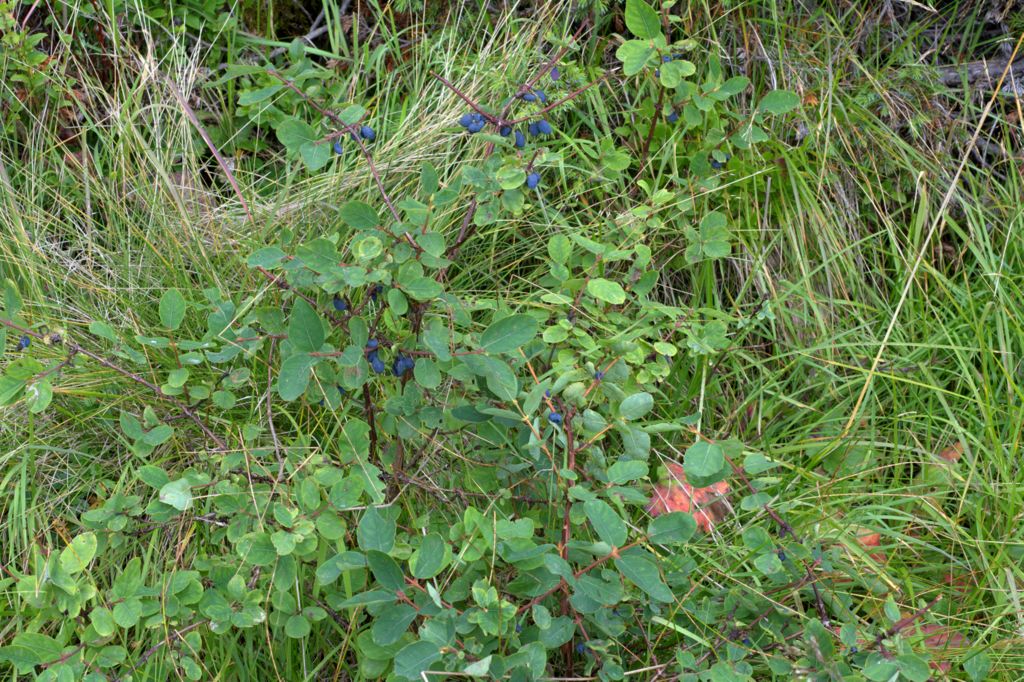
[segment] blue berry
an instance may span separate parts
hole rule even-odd
[[[563,417],[559,412],[551,411],[548,416],[548,420],[553,424],[561,424],[563,421]]]
[[[749,647],[752,643],[749,637],[744,637],[742,641],[744,645]]]
[[[522,100],[528,102],[534,102],[536,99],[536,95],[531,92],[527,92],[520,95]]]
[[[662,63],[667,63],[671,61],[672,61],[673,57],[668,55],[663,55],[661,59]]]
[[[376,339],[370,339],[366,345],[367,349],[371,350],[376,350],[379,346],[379,341]]]
[[[540,133],[544,135],[550,135],[553,131],[552,127],[547,120],[541,119],[537,124],[537,128]]]
[[[528,189],[533,189],[537,187],[540,181],[540,175],[535,172],[531,172],[527,177],[526,182]]]
[[[16,349],[19,351],[21,351],[29,347],[31,343],[30,337],[26,335],[22,335],[19,339]]]
[[[859,651],[857,647],[852,645],[849,649],[849,653],[851,654],[855,654]]]
[[[334,142],[333,148],[335,153],[341,155],[344,151],[341,143],[341,139],[339,139]]]
[[[512,130],[511,126],[504,125],[499,128],[499,132],[502,137],[507,137],[511,134]]]
[[[786,556],[785,552],[781,549],[777,550],[777,555],[780,561],[786,561]]]
[[[526,141],[525,136],[521,130],[515,130],[514,136],[515,140],[514,144],[516,148],[521,148],[525,147]]]
[[[582,655],[585,653],[586,649],[585,645],[582,643],[577,643],[575,647],[576,653]]]
[[[547,100],[546,95],[543,90],[539,89],[535,91],[537,96],[537,99],[542,103],[547,103]]]
[[[728,162],[731,158],[731,155],[726,154],[725,159],[726,160],[720,161],[714,158],[711,159],[711,164],[712,168],[717,169],[721,169],[725,167]]]
[[[549,73],[551,80],[556,81],[560,78],[560,72],[557,66],[551,69]]]
[[[515,630],[518,634],[519,633],[522,631],[522,625],[517,623],[515,626]]]
[[[385,372],[386,368],[382,360],[380,359],[376,350],[374,350],[368,354],[367,358],[374,372],[379,374]]]
[[[656,77],[660,77],[660,69],[656,69],[655,71],[655,75]]]
[[[375,140],[375,131],[371,127],[367,125],[363,125],[360,129],[360,135],[365,139],[369,141]]]
[[[340,386],[341,385],[337,386],[339,393],[341,396],[345,396],[346,394],[346,390],[342,387]]]
[[[463,127],[468,127],[474,120],[474,114],[471,112],[467,112],[462,115],[459,120],[459,124]]]
[[[670,123],[676,123],[679,119],[679,115],[677,112],[673,111],[667,117],[667,121]]]
[[[369,294],[372,301],[376,301],[379,293],[381,289],[381,285],[374,285],[370,290]]]
[[[595,372],[595,380],[600,381],[604,378],[604,372],[600,370],[599,370]]]
[[[545,397],[547,398],[551,398],[551,391],[549,390],[545,390]]]
[[[414,359],[408,356],[399,354],[393,363],[392,370],[394,376],[399,377],[403,375],[414,367],[415,363]]]
[[[528,132],[530,135],[535,137],[539,135],[539,130],[537,122],[531,122],[528,126]]]
[[[486,121],[481,117],[475,120],[467,127],[468,133],[474,134],[479,132],[486,126]]]
[[[340,311],[344,311],[348,309],[348,304],[344,299],[337,295],[335,295],[332,302],[335,310]]]

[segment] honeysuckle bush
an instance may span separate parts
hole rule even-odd
[[[661,14],[642,0],[629,0],[619,58],[638,106],[615,133],[647,144],[633,152],[611,139],[575,140],[607,179],[636,172],[652,142],[675,144],[678,181],[640,177],[630,209],[608,217],[600,233],[563,224],[546,237],[545,272],[532,296],[508,302],[451,286],[460,251],[480,228],[512,220],[544,197],[596,178],[562,162],[571,145],[558,142],[558,122],[578,113],[563,107],[588,85],[570,81],[572,40],[550,55],[501,103],[466,101],[470,118],[453,111],[450,135],[466,137],[465,163],[450,173],[423,162],[413,191],[392,198],[378,181],[379,202],[345,201],[336,222],[310,238],[288,231],[246,258],[259,290],[162,291],[144,335],[96,321],[72,332],[28,312],[13,281],[5,283],[0,344],[16,356],[0,376],[0,406],[20,405],[32,415],[53,409],[62,379],[96,364],[142,391],[147,404],[111,407],[125,448],[144,461],[134,481],[113,481],[80,516],[64,547],[36,547],[23,566],[7,566],[0,582],[29,624],[0,649],[0,667],[43,680],[141,679],[156,660],[190,680],[211,677],[202,653],[217,639],[304,640],[317,633],[334,644],[313,663],[326,667],[338,656],[361,679],[419,680],[427,673],[527,680],[562,674],[617,680],[629,674],[719,681],[764,678],[927,680],[929,660],[905,635],[931,604],[908,616],[890,599],[866,629],[854,591],[883,592],[876,580],[859,572],[842,546],[791,524],[776,489],[778,463],[724,434],[704,434],[700,417],[663,404],[666,379],[712,368],[717,356],[750,334],[771,335],[770,304],[744,315],[661,300],[650,234],[676,224],[687,238],[682,264],[714,263],[734,248],[728,217],[703,191],[719,187],[721,171],[769,140],[764,121],[799,106],[794,93],[769,91],[745,108],[733,100],[751,85],[711,62],[697,81],[693,42],[670,39]],[[259,73],[257,90],[243,90],[240,105],[253,106],[281,90],[308,107],[272,118],[278,141],[311,172],[324,172],[337,142],[348,163],[373,160],[363,105],[323,98],[335,90],[303,87],[310,62],[280,74]],[[735,491],[735,531],[711,541],[689,512],[646,513],[651,487],[672,458],[652,447],[652,436],[680,443],[687,483],[703,488],[727,480]],[[172,558],[139,554],[137,541],[189,527]],[[112,576],[98,576],[99,557],[129,548],[132,555]],[[162,450],[192,451],[185,468],[160,466]],[[968,675],[983,680],[987,659],[975,656]],[[718,565],[728,582],[704,577],[707,564]],[[423,470],[426,461],[447,461],[447,471]],[[414,504],[432,497],[435,509]]]

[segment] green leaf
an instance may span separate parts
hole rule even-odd
[[[769,551],[758,556],[754,560],[755,567],[762,573],[766,575],[771,575],[779,572],[783,570],[783,565],[777,554],[773,551]]]
[[[343,519],[333,512],[325,511],[316,518],[316,527],[319,534],[328,541],[334,541],[344,537],[347,527]]]
[[[135,626],[139,621],[142,615],[142,603],[140,599],[136,597],[129,597],[114,605],[112,612],[112,617],[119,627],[124,628],[130,628]]]
[[[627,529],[621,517],[605,501],[594,499],[584,503],[584,512],[601,540],[615,547],[620,547],[625,544],[627,536]]]
[[[757,110],[763,112],[775,115],[784,114],[798,107],[801,101],[798,95],[792,92],[784,90],[773,90],[765,95],[758,104]]]
[[[626,26],[632,34],[641,39],[653,39],[662,35],[662,26],[660,18],[656,10],[643,0],[626,0],[625,17]]]
[[[963,666],[964,670],[973,682],[980,682],[988,677],[991,666],[991,661],[987,653],[981,652],[963,661]]]
[[[357,542],[359,547],[365,551],[374,550],[387,553],[394,547],[396,530],[395,522],[381,514],[376,507],[371,507],[364,512],[357,527]]]
[[[274,84],[267,86],[251,90],[247,90],[241,93],[238,98],[238,104],[241,106],[249,106],[260,102],[270,97],[280,91],[283,85],[279,84]]]
[[[395,560],[383,552],[375,550],[368,550],[366,556],[367,563],[373,575],[380,587],[394,591],[402,590],[405,585],[403,573]]]
[[[438,297],[443,291],[442,286],[435,280],[431,278],[423,276],[411,277],[408,281],[399,283],[407,295],[418,301],[429,301]]]
[[[435,167],[427,161],[421,162],[420,184],[421,188],[425,194],[430,195],[436,193],[439,188],[439,178],[438,173]]]
[[[318,314],[306,300],[298,298],[293,305],[288,330],[288,337],[292,344],[297,350],[305,352],[317,352],[324,343],[325,334],[322,322]]]
[[[619,413],[621,417],[626,420],[634,420],[642,417],[648,413],[653,408],[654,402],[653,396],[649,393],[645,392],[639,392],[631,395],[625,398],[619,405]]]
[[[596,298],[602,301],[615,305],[619,305],[625,302],[626,298],[626,294],[622,286],[616,282],[602,278],[593,278],[587,284],[587,291]]]
[[[306,166],[311,171],[315,171],[321,169],[331,161],[333,151],[330,145],[316,141],[311,141],[300,145],[299,152],[300,157]]]
[[[481,348],[488,353],[507,353],[515,350],[532,340],[538,332],[539,324],[533,317],[525,314],[515,314],[492,323],[481,335]]]
[[[182,322],[184,318],[186,310],[186,302],[182,294],[176,289],[171,288],[165,291],[162,295],[159,304],[159,315],[163,326],[170,330],[177,330]]]
[[[365,116],[366,112],[366,109],[359,105],[353,104],[345,107],[338,115],[340,120],[347,125],[353,125]]]
[[[896,661],[899,668],[901,676],[912,682],[927,682],[931,677],[931,670],[927,662],[920,656],[913,654],[905,654],[897,657]]]
[[[62,550],[60,557],[61,568],[69,574],[74,575],[83,571],[92,560],[96,554],[98,542],[96,535],[90,532],[75,537],[69,545]]]
[[[548,256],[555,262],[561,264],[567,263],[572,251],[572,242],[564,235],[559,233],[552,236],[548,243]]]
[[[515,400],[518,394],[518,381],[512,369],[505,363],[495,361],[491,367],[492,371],[487,374],[486,379],[487,387],[500,399],[507,402],[511,402]]]
[[[149,431],[143,434],[142,439],[145,443],[154,447],[167,441],[174,434],[174,428],[165,424],[159,424]]]
[[[169,482],[160,489],[159,497],[159,501],[181,511],[184,511],[190,507],[193,499],[189,482],[184,478]]]
[[[421,358],[416,361],[414,368],[414,377],[417,383],[425,389],[430,390],[436,389],[441,383],[442,379],[442,375],[435,362],[429,358]]]
[[[663,581],[655,564],[651,561],[637,554],[628,554],[614,560],[615,565],[623,575],[652,598],[667,603],[672,602],[674,598],[672,592]]]
[[[655,54],[655,50],[647,40],[630,40],[623,43],[616,51],[616,56],[623,64],[623,73],[627,76],[631,76],[640,72],[646,65],[652,56]]]
[[[401,639],[417,616],[417,610],[406,604],[393,604],[383,608],[375,617],[371,630],[373,641],[379,646],[388,646],[397,642]]]
[[[8,646],[0,647],[0,660],[9,661],[19,673],[26,675],[31,674],[35,665],[56,661],[61,657],[62,647],[56,640],[46,635],[39,633],[22,632],[16,635]]]
[[[258,267],[271,268],[277,265],[285,258],[287,254],[279,248],[274,246],[268,246],[260,249],[251,254],[247,260],[248,266],[253,268]]]
[[[344,222],[354,229],[359,230],[365,230],[374,228],[380,224],[380,219],[375,209],[370,205],[360,201],[353,200],[343,204],[339,212],[340,217]]]
[[[93,627],[101,637],[107,637],[114,633],[116,626],[110,609],[103,607],[95,607],[90,614],[90,621]]]
[[[725,463],[724,454],[720,446],[703,441],[699,441],[686,450],[684,462],[684,471],[689,478],[706,478],[714,476],[720,472]]]
[[[235,547],[236,554],[244,561],[254,566],[267,566],[275,562],[278,555],[273,543],[268,533],[264,532],[251,532],[241,537]]]
[[[29,412],[33,414],[38,414],[45,410],[50,404],[53,395],[52,386],[49,381],[44,379],[36,382],[27,386],[25,390],[26,401],[28,405]]]
[[[308,142],[312,142],[318,139],[315,129],[305,121],[292,117],[283,120],[277,127],[275,132],[278,139],[288,150],[291,154],[298,154],[301,147]]]
[[[526,171],[517,163],[516,165],[506,165],[499,169],[496,175],[496,179],[504,190],[512,190],[522,186],[526,178]]]
[[[651,543],[664,545],[681,544],[687,542],[694,534],[696,530],[696,521],[692,515],[684,512],[672,512],[653,518],[648,527],[648,539]]]
[[[646,462],[630,460],[613,463],[607,470],[608,477],[610,482],[617,485],[621,485],[648,476],[649,468]]]
[[[304,394],[310,378],[310,371],[316,360],[304,352],[287,357],[281,365],[278,381],[278,393],[284,401],[292,401]]]
[[[396,654],[394,662],[394,674],[411,682],[420,680],[422,671],[428,670],[430,666],[441,658],[440,649],[436,643],[422,640],[408,644]]]
[[[300,639],[308,636],[311,631],[311,625],[308,619],[303,614],[296,614],[289,617],[285,625],[285,634],[289,637],[295,639]]]
[[[424,537],[419,547],[409,559],[411,574],[418,579],[429,579],[437,575],[444,567],[446,563],[446,545],[444,539],[437,533],[431,533]]]

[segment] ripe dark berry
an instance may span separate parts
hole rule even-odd
[[[668,55],[663,55],[661,59],[662,63],[667,63],[671,61],[672,61],[673,57]]]
[[[467,127],[468,133],[474,134],[479,132],[486,126],[486,122],[483,117],[479,117],[472,122]]]
[[[516,148],[521,148],[525,147],[526,140],[524,135],[521,130],[515,130],[514,136],[515,140],[514,144]]]
[[[660,77],[660,69],[656,69],[655,71],[655,75],[656,77]]]
[[[561,424],[563,421],[563,417],[559,412],[551,411],[548,416],[548,420],[553,424]]]
[[[334,142],[333,148],[335,153],[341,155],[344,151],[341,143],[341,139],[339,139]]]
[[[346,394],[346,390],[342,387],[340,386],[341,385],[337,386],[339,393],[341,396],[345,396]]]
[[[535,137],[539,135],[539,130],[537,122],[531,122],[528,126],[528,132],[530,135]]]
[[[468,127],[474,120],[474,114],[471,112],[467,112],[461,116],[459,120],[459,124],[463,127]]]
[[[582,655],[585,653],[586,649],[585,645],[582,643],[577,643],[575,647],[576,653]]]
[[[533,189],[537,187],[540,181],[540,176],[537,172],[533,172],[528,175],[526,179],[526,183],[528,188]]]
[[[725,167],[728,162],[732,156],[727,154],[725,160],[719,161],[713,157],[710,161],[712,168],[717,169],[721,169]]]
[[[749,637],[744,637],[742,641],[742,643],[746,646],[751,646],[752,643]]]
[[[560,77],[560,72],[557,66],[550,70],[549,74],[552,80],[557,81]]]
[[[379,343],[377,339],[370,339],[367,343],[366,347],[370,350],[375,350],[379,347]]]
[[[786,561],[786,556],[785,552],[781,549],[777,550],[777,555],[780,561]]]
[[[541,119],[537,124],[537,128],[540,134],[546,135],[550,135],[553,131],[552,127],[548,121]]]
[[[522,625],[517,623],[515,626],[515,630],[518,634],[519,633],[522,631]]]
[[[551,391],[549,390],[545,390],[545,397],[547,398],[551,398]]]
[[[365,139],[369,141],[375,140],[375,131],[371,127],[367,125],[363,125],[360,129],[360,135]]]
[[[539,89],[535,91],[537,96],[537,99],[542,103],[546,103],[547,101],[546,95],[543,90]]]
[[[534,102],[536,99],[536,95],[531,92],[527,92],[520,95],[522,100],[528,102]]]
[[[385,372],[386,368],[384,362],[379,358],[377,350],[373,350],[366,356],[374,372],[379,374]]]
[[[399,354],[393,363],[392,372],[394,376],[399,377],[403,375],[414,367],[415,363],[414,359],[408,356]]]
[[[851,654],[855,654],[859,651],[857,647],[852,645],[849,649],[849,653]]]
[[[31,343],[30,337],[26,335],[22,335],[19,339],[16,349],[17,351],[21,351],[29,347]]]
[[[499,132],[502,137],[506,137],[510,135],[512,130],[511,126],[504,125],[499,128]]]
[[[670,123],[676,123],[679,119],[679,115],[677,112],[673,111],[667,117],[667,121]]]
[[[595,372],[595,380],[600,381],[604,378],[604,372],[600,370],[599,370]]]
[[[344,311],[348,309],[348,305],[346,301],[342,298],[337,295],[335,295],[332,302],[334,308],[338,311]]]

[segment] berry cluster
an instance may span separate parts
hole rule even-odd
[[[486,120],[483,115],[477,112],[469,112],[462,115],[459,120],[459,124],[467,130],[471,135],[479,132],[486,126]]]
[[[415,365],[415,360],[411,357],[399,353],[396,357],[393,363],[392,370],[393,375],[397,377],[401,377],[407,372],[413,369]]]
[[[380,359],[378,354],[379,348],[379,342],[375,339],[370,339],[367,343],[367,359],[374,372],[379,374],[385,372],[386,368],[384,362]]]
[[[376,134],[372,127],[368,125],[362,125],[359,129],[358,135],[354,132],[350,133],[353,140],[358,140],[359,137],[371,142],[375,140]],[[338,138],[333,145],[334,152],[339,155],[343,153],[342,138]]]

